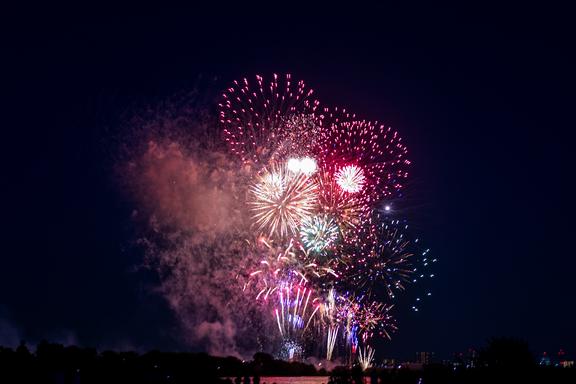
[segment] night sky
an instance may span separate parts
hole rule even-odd
[[[21,339],[34,343],[42,338],[96,347],[176,350],[193,349],[179,340],[175,321],[162,298],[152,292],[156,277],[138,270],[142,255],[130,245],[135,235],[130,215],[133,207],[121,190],[113,173],[124,116],[143,106],[192,90],[201,79],[213,80],[215,92],[237,77],[290,73],[308,84],[324,104],[345,106],[369,120],[382,120],[401,132],[413,163],[405,214],[439,261],[432,297],[416,314],[407,310],[399,314],[400,329],[391,342],[378,347],[384,356],[410,357],[421,349],[444,355],[482,345],[490,336],[517,336],[527,340],[535,352],[565,350],[576,353],[576,336],[573,180],[574,78],[574,38],[565,9],[462,9],[366,7],[343,8],[287,5],[276,9],[244,9],[219,5],[213,8],[171,9],[41,9],[16,12],[5,27],[3,49],[3,173],[2,246],[0,254],[0,344],[15,343]]]

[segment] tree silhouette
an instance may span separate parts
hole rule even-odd
[[[487,347],[480,352],[480,362],[484,367],[503,369],[515,369],[530,368],[535,365],[535,360],[526,342],[519,339],[502,337],[500,338],[493,338],[489,340]]]

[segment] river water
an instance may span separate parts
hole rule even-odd
[[[329,380],[329,376],[304,376],[300,377],[260,377],[260,383],[262,384],[266,383],[267,384],[272,384],[276,383],[277,384],[326,384]]]

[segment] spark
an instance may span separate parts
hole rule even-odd
[[[403,184],[408,175],[407,169],[411,162],[406,158],[407,149],[398,133],[380,123],[363,120],[355,121],[340,120],[330,123],[323,132],[320,145],[321,149],[317,154],[317,158],[322,167],[338,164],[353,164],[361,169],[364,177],[362,190],[362,194],[367,203],[374,204],[383,198],[399,192],[403,188]]]
[[[297,234],[299,225],[303,220],[312,215],[317,204],[317,186],[312,179],[303,173],[291,173],[286,167],[274,168],[270,170],[265,170],[251,190],[251,201],[249,202],[255,226],[260,231],[264,231],[270,236],[277,235],[281,237],[286,237],[292,234]]]
[[[310,120],[313,126],[315,119],[314,114],[320,103],[313,98],[313,90],[307,88],[303,81],[294,81],[288,73],[281,82],[276,74],[271,81],[266,82],[262,76],[256,76],[255,80],[245,78],[239,81],[234,81],[232,85],[222,93],[222,101],[218,104],[220,122],[223,127],[224,137],[232,153],[240,158],[244,162],[265,164],[276,156],[279,148],[285,148],[288,144],[288,151],[294,147],[293,142],[301,142],[293,139],[301,139],[311,136],[309,127],[301,124],[302,120]]]
[[[302,242],[308,251],[312,252],[321,253],[337,241],[339,233],[339,229],[332,218],[323,214],[322,216],[316,216],[305,218],[302,222],[300,228],[300,234]]]
[[[355,193],[360,191],[364,185],[366,179],[363,171],[361,168],[354,165],[348,165],[338,170],[335,176],[338,184],[342,189],[344,191],[350,193]]]
[[[357,228],[362,224],[362,219],[365,213],[368,212],[368,208],[356,194],[352,194],[345,192],[337,183],[331,172],[325,171],[321,171],[315,176],[318,186],[318,211],[323,214],[331,217],[335,221],[339,228],[340,233],[343,238],[347,238],[348,236],[357,232]]]
[[[364,349],[360,348],[358,359],[361,369],[364,371],[372,366],[373,359],[375,354],[375,350],[369,346],[366,346]]]

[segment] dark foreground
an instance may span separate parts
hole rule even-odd
[[[269,355],[257,352],[252,361],[242,361],[234,357],[216,357],[198,353],[169,353],[154,351],[146,353],[104,351],[99,354],[95,349],[71,347],[41,342],[33,354],[24,345],[14,349],[0,347],[0,383],[52,383],[56,384],[97,383],[135,383],[139,384],[156,383],[207,383],[262,384],[274,376],[294,377],[301,376],[322,376],[327,383],[340,383],[441,384],[534,383],[545,384],[576,383],[576,369],[543,367],[533,364],[485,367],[468,369],[461,369],[440,365],[430,365],[421,370],[395,369],[374,369],[363,372],[358,368],[337,367],[331,372],[316,370],[314,366],[299,362],[288,362],[274,359]]]

